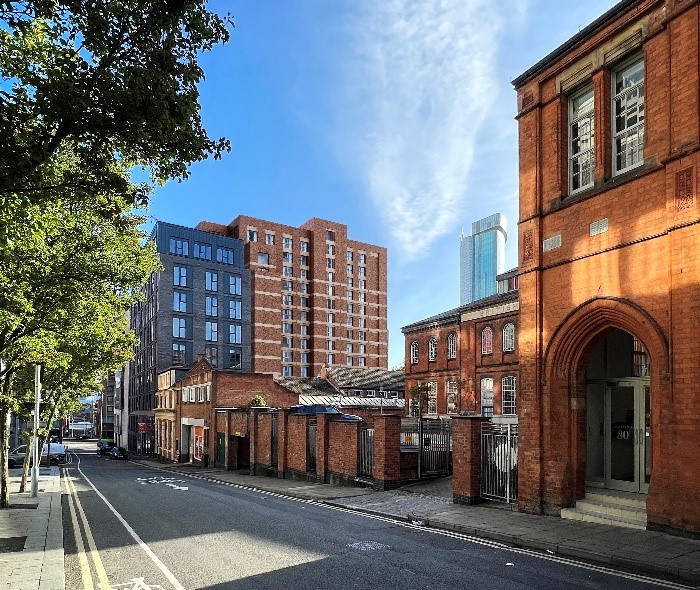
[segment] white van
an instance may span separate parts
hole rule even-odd
[[[48,454],[48,462],[51,466],[66,462],[67,449],[66,445],[56,443],[44,444],[42,452],[42,457],[40,463],[46,463],[46,458]],[[12,468],[23,465],[25,455],[27,451],[27,444],[14,448],[8,455],[8,467]]]

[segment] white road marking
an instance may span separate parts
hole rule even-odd
[[[125,590],[164,590],[162,586],[158,585],[152,585],[146,584],[143,577],[138,578],[132,578],[130,582],[114,585],[111,587],[116,588],[122,588]]]
[[[165,565],[139,536],[135,531],[107,499],[94,485],[88,477],[82,471],[80,467],[80,461],[78,458],[78,470],[83,478],[103,501],[110,510],[117,518],[133,538],[172,584],[176,590],[186,590]]]
[[[503,543],[456,532],[439,529],[429,526],[419,526],[391,517],[368,513],[358,509],[332,505],[317,500],[294,497],[277,492],[273,492],[242,484],[223,481],[201,475],[185,473],[183,476],[233,488],[250,491],[269,496],[317,506],[323,508],[351,514],[433,534],[455,538],[476,544],[503,550],[536,558],[563,564],[581,569],[603,573],[613,576],[676,590],[692,590],[699,587],[665,580],[644,575],[625,572],[609,568],[605,566],[578,561],[574,559],[512,546]],[[158,467],[149,467],[153,469],[166,470]]]
[[[177,490],[188,490],[188,486],[180,486],[175,482],[185,483],[184,480],[172,478],[163,478],[165,477],[157,478],[158,477],[140,478],[140,477],[135,480],[141,485],[156,484],[160,483]]]

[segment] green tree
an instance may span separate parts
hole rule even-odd
[[[133,336],[127,333],[127,311],[138,299],[139,289],[158,266],[157,254],[151,244],[144,245],[145,234],[139,229],[142,219],[124,202],[118,215],[106,219],[98,195],[94,202],[73,203],[57,199],[39,204],[28,204],[17,217],[25,221],[24,239],[8,241],[0,251],[0,357],[3,361],[0,377],[3,381],[0,397],[0,433],[3,474],[0,483],[0,508],[9,504],[9,496],[6,486],[10,412],[19,410],[20,404],[28,397],[33,397],[33,386],[26,372],[28,365],[38,362],[45,366],[44,387],[55,394],[67,396],[65,403],[96,389],[97,378],[122,365],[132,352]]]
[[[146,201],[149,187],[131,184],[113,165],[115,160],[149,169],[155,181],[187,177],[190,164],[213,155],[217,158],[231,147],[227,139],[211,140],[202,125],[197,85],[205,76],[197,61],[202,53],[227,40],[232,20],[207,11],[205,0],[0,0],[0,199],[3,205],[16,205],[18,196],[33,199],[50,196],[55,188],[71,187],[75,192],[74,198],[89,198],[109,187],[110,193],[133,202]],[[80,165],[54,183],[48,181],[42,170],[66,144],[72,144]]]
[[[263,396],[258,394],[258,395],[253,396],[250,402],[249,403],[249,407],[267,407],[267,403],[264,397]]]

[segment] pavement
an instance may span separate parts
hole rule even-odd
[[[639,574],[654,576],[700,589],[700,540],[675,536],[653,531],[630,529],[563,519],[556,517],[520,513],[508,505],[492,503],[474,506],[453,505],[451,478],[422,482],[391,491],[375,491],[368,488],[335,486],[298,480],[273,478],[217,469],[173,464],[139,458],[135,461],[148,467],[221,484],[314,501],[324,504],[392,518],[422,526],[461,534],[543,554],[551,558],[570,558]],[[41,468],[38,498],[30,498],[28,493],[13,493],[11,499],[15,508],[0,511],[0,590],[65,590],[60,487],[60,467]],[[12,493],[19,488],[19,470],[12,470],[10,480]]]
[[[9,483],[11,508],[0,510],[0,590],[65,590],[63,535],[61,496],[60,467],[39,467],[38,495],[32,498],[29,492],[19,493],[21,469],[10,469]]]

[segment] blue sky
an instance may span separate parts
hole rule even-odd
[[[389,367],[404,363],[404,342],[400,327],[459,305],[459,234],[463,226],[468,234],[472,221],[502,211],[508,219],[507,269],[517,266],[517,147],[516,100],[511,81],[615,4],[614,0],[368,0],[210,1],[210,10],[232,13],[237,23],[230,42],[203,56],[201,63],[207,78],[200,88],[203,122],[212,137],[227,136],[234,149],[220,161],[207,161],[193,166],[187,182],[171,182],[156,190],[149,213],[155,219],[194,227],[201,219],[227,224],[240,213],[297,226],[314,216],[347,224],[350,238],[389,248]]]

